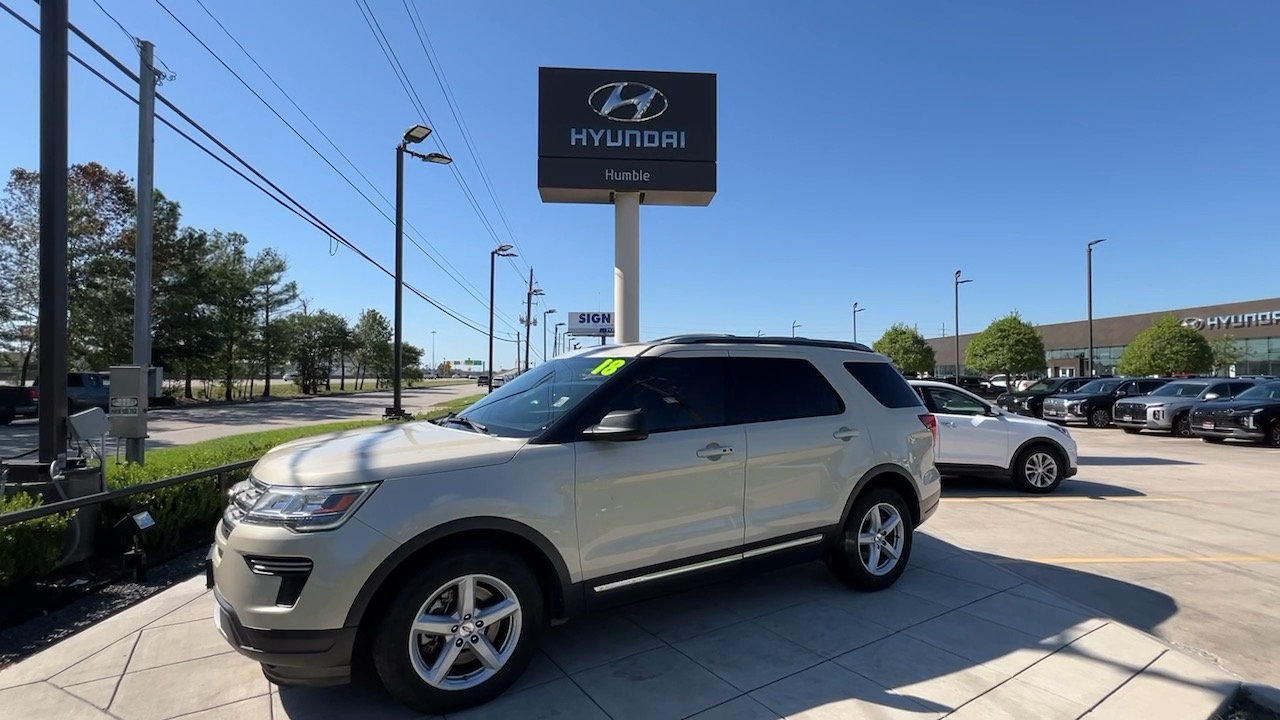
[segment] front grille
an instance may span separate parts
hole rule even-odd
[[[1114,408],[1113,417],[1119,419],[1146,420],[1146,405],[1138,403],[1117,403]]]
[[[1191,422],[1194,427],[1206,422],[1212,422],[1216,428],[1228,428],[1243,427],[1242,422],[1244,415],[1234,415],[1231,409],[1223,408],[1219,409],[1196,409],[1191,414]]]

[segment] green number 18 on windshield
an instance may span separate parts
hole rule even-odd
[[[623,359],[605,359],[589,373],[593,375],[609,376],[613,374],[623,366],[627,362]]]

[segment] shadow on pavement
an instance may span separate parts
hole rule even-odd
[[[1165,458],[1136,456],[1132,457],[1104,456],[1080,456],[1078,460],[1082,468],[1086,466],[1142,466],[1179,465],[1197,465],[1201,463]]]
[[[1007,497],[1033,499],[1042,498],[1073,497],[1142,497],[1146,494],[1130,488],[1092,481],[1072,479],[1065,480],[1054,493],[1047,495],[1035,495],[1024,492],[1015,488],[1010,481],[998,478],[962,477],[945,477],[943,483],[943,498],[976,498]]]
[[[991,555],[973,556],[928,535],[917,534],[910,568],[893,588],[877,593],[856,593],[835,580],[819,562],[712,585],[583,618],[549,630],[536,659],[517,685],[495,701],[457,717],[688,718],[715,706],[718,718],[778,718],[816,711],[824,717],[876,717],[950,712],[972,701],[975,716],[1039,716],[1042,710],[1017,693],[1028,692],[1048,703],[1069,703],[1081,715],[1141,671],[1176,682],[1231,693],[1236,686],[1202,685],[1146,666],[1168,650],[1164,645],[1098,619],[1098,613],[1023,582],[1043,579],[1112,616],[1149,631],[1179,610],[1168,596],[1113,579]],[[419,717],[395,703],[376,682],[366,678],[346,688],[284,688],[279,695],[275,719],[320,720],[358,715],[391,718]],[[1057,682],[1079,687],[1074,671],[1028,670],[1051,656],[1106,666],[1110,684],[1098,685],[1096,699],[1067,701],[1054,689]],[[1015,676],[1033,689],[1004,693],[997,688]],[[1142,646],[1144,655],[1133,657],[1133,642]],[[1128,653],[1109,649],[1128,642]]]

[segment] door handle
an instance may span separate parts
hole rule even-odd
[[[953,421],[944,421],[943,420],[942,425],[949,427],[956,427],[956,423]]]
[[[847,441],[853,438],[860,436],[860,430],[852,429],[845,427],[843,427],[833,433],[833,437],[843,441]]]
[[[735,450],[731,447],[713,446],[696,451],[696,455],[701,458],[716,460],[726,455],[732,454]]]

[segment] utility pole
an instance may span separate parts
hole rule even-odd
[[[956,384],[959,385],[962,372],[963,363],[960,350],[959,317],[959,288],[961,284],[972,282],[972,279],[961,279],[962,271],[957,269],[954,274],[955,311],[954,340],[956,359],[956,371],[955,376]]]
[[[1092,254],[1094,246],[1106,240],[1106,238],[1093,240],[1087,243],[1086,261],[1087,287],[1088,347],[1087,366],[1086,371],[1089,377],[1095,376],[1094,365],[1093,306],[1092,279]]]
[[[63,461],[67,447],[66,346],[68,302],[67,265],[68,46],[68,0],[43,0],[40,5],[40,125],[39,266],[40,270],[38,339],[39,347],[39,376],[45,379],[40,388],[42,410],[38,418],[38,461],[45,469]]]
[[[436,330],[431,331],[432,341],[432,369],[433,371],[437,369],[436,360],[436,353],[435,348],[436,334]]]
[[[533,268],[530,265],[529,280],[526,303],[525,324],[525,339],[524,362],[523,368],[526,372],[529,368],[529,345],[531,327],[533,323],[533,318],[531,313],[532,305],[532,298],[534,294],[533,284],[534,280]]]
[[[135,248],[133,364],[143,367],[144,377],[148,377],[151,360],[151,282],[154,214],[153,210],[155,91],[157,78],[153,65],[154,45],[148,40],[139,40],[140,65],[137,197],[137,210]],[[126,443],[126,461],[142,465],[145,458],[145,438],[127,438]]]

